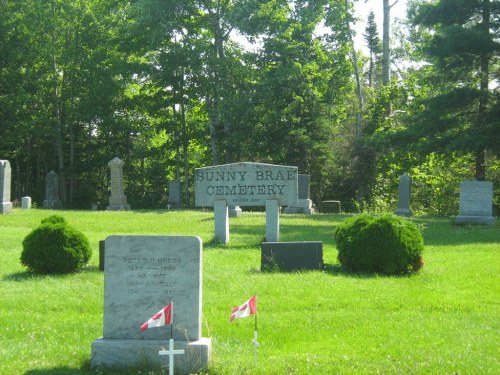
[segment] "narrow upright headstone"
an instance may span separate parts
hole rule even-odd
[[[156,369],[166,367],[165,357],[159,356],[159,351],[168,348],[172,331],[176,349],[185,351],[183,355],[177,355],[175,359],[175,374],[197,373],[207,369],[211,353],[211,339],[202,337],[202,242],[198,237],[190,236],[110,236],[105,240],[104,265],[104,314],[103,337],[92,343],[91,367]],[[162,326],[141,331],[140,326],[170,302],[173,304],[172,326]]]
[[[411,179],[408,174],[404,174],[400,176],[399,182],[398,199],[398,207],[395,213],[396,215],[410,217],[412,213],[409,207],[410,200],[411,184]]]
[[[46,190],[45,199],[43,202],[43,208],[56,209],[62,207],[62,203],[60,200],[59,181],[57,173],[53,169],[46,175]]]
[[[11,212],[13,205],[11,201],[11,168],[9,160],[0,160],[0,214],[6,214]]]
[[[495,224],[495,217],[492,216],[493,194],[493,183],[490,181],[463,181],[460,185],[459,215],[455,217],[455,223],[459,225],[472,224]]]
[[[32,202],[31,197],[27,196],[23,197],[22,198],[22,203],[21,208],[24,209],[31,209],[32,205]]]
[[[124,192],[124,184],[123,173],[124,161],[120,160],[120,159],[116,157],[107,164],[110,170],[111,194],[109,198],[109,205],[106,210],[130,210],[130,206],[127,202],[127,198]]]
[[[169,184],[168,206],[170,208],[180,208],[181,206],[181,187],[180,180],[176,179],[177,180],[170,181]]]
[[[215,240],[224,244],[229,244],[229,228],[228,207],[225,200],[215,200],[214,203],[214,214],[215,234]]]
[[[266,201],[266,242],[279,242],[280,233],[279,220],[279,201],[275,199],[271,199]]]

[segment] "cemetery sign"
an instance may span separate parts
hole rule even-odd
[[[195,169],[195,206],[214,206],[214,202],[218,200],[225,200],[229,206],[265,206],[267,200],[278,200],[280,205],[291,206],[297,204],[298,188],[298,168],[291,166],[283,166],[259,163],[243,162],[237,163],[206,167]]]

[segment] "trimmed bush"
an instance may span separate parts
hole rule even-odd
[[[42,274],[62,274],[75,272],[81,269],[90,260],[91,254],[91,250],[88,240],[84,234],[67,224],[64,218],[54,215],[42,220],[42,224],[25,237],[23,241],[23,250],[21,256],[21,263],[28,268],[29,271]]]
[[[362,215],[345,220],[336,230],[335,235],[338,252],[338,259],[342,266],[352,271],[358,272],[377,273],[389,275],[400,275],[418,271],[424,265],[421,255],[424,246],[421,232],[414,224],[407,220],[393,215],[385,215],[377,218],[369,215]]]

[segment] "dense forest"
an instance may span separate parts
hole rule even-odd
[[[13,201],[29,194],[39,206],[44,199],[46,174],[52,170],[58,172],[61,200],[66,208],[89,209],[92,202],[104,209],[108,203],[109,179],[108,162],[116,156],[125,161],[125,191],[132,208],[165,208],[170,180],[181,180],[184,207],[193,206],[193,168],[242,161],[246,161],[298,166],[299,172],[311,175],[311,197],[317,206],[327,199],[340,200],[347,211],[384,211],[396,208],[398,176],[407,172],[412,178],[412,208],[413,212],[448,216],[457,212],[460,180],[474,179],[494,181],[494,207],[500,208],[500,2],[488,0],[463,0],[409,1],[407,19],[393,20],[389,0],[380,0],[385,22],[379,31],[372,12],[367,19],[362,50],[354,44],[356,23],[353,0],[0,0],[0,159],[8,159],[12,165]]]

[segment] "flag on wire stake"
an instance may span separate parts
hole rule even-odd
[[[254,334],[253,338],[252,343],[254,347],[254,361],[257,365],[257,348],[260,346],[257,340],[258,336],[257,331],[257,302],[256,295],[255,295],[240,306],[233,307],[231,312],[230,319],[230,323],[236,319],[243,318],[253,315],[255,316],[255,321]]]
[[[144,331],[150,328],[158,327],[166,325],[172,325],[172,315],[173,317],[172,309],[173,311],[172,301],[163,308],[140,326],[140,331]]]
[[[231,312],[230,321],[231,322],[236,319],[241,318],[247,317],[251,315],[256,315],[257,312],[256,307],[256,295],[253,296],[253,297],[241,305],[239,306],[233,307]]]

